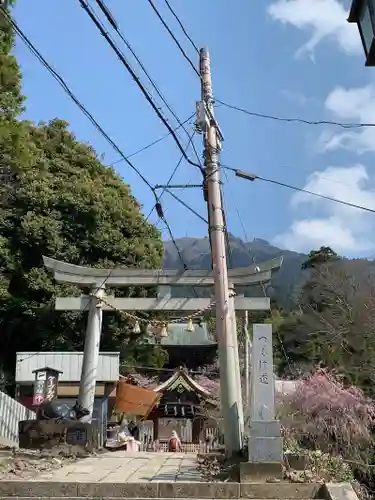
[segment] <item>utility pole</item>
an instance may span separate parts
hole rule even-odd
[[[242,445],[242,439],[239,419],[238,394],[235,360],[236,360],[234,334],[231,313],[228,279],[223,211],[220,187],[220,175],[219,152],[220,148],[219,131],[214,115],[212,86],[209,54],[207,48],[202,48],[200,52],[201,100],[198,106],[197,110],[204,122],[202,130],[204,137],[205,173],[209,218],[209,231],[211,240],[216,310],[216,328],[218,340],[220,375],[221,402],[224,424],[224,436],[227,457],[240,452]]]

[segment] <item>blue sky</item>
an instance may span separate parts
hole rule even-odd
[[[196,0],[182,1],[170,0],[198,47],[208,46],[211,56],[214,92],[218,99],[259,113],[346,122],[375,122],[375,87],[374,70],[366,68],[356,28],[346,23],[348,3],[335,0],[296,0],[254,1]],[[222,163],[375,209],[374,177],[375,129],[346,130],[335,127],[303,125],[253,118],[220,106],[216,112],[224,137]],[[39,0],[32,2],[18,0],[14,15],[20,27],[124,152],[130,154],[165,134],[166,130],[129,75],[76,0],[51,1]],[[286,248],[304,251],[325,244],[348,256],[375,254],[374,215],[300,194],[260,181],[253,183],[237,179],[229,172],[223,179],[229,232],[244,237],[237,209],[241,216],[248,238],[263,238]],[[200,91],[199,81],[145,0],[106,0],[124,34],[180,119],[184,120],[194,112]],[[58,117],[67,120],[78,139],[91,143],[99,154],[104,152],[106,164],[118,160],[118,155],[22,43],[17,41],[16,53],[24,75],[23,90],[27,98],[26,118],[39,122]],[[181,155],[171,137],[131,159],[152,185],[165,183]],[[175,237],[207,235],[206,225],[166,194],[162,205]],[[154,203],[150,190],[123,161],[115,167],[148,213]],[[198,63],[196,54],[167,9],[163,0],[154,1],[193,61]],[[174,183],[196,183],[200,181],[200,172],[183,161],[174,179]],[[187,189],[180,196],[204,216],[205,206],[199,190]],[[121,41],[115,37],[143,81],[147,81]],[[201,135],[194,140],[198,151],[202,151]],[[177,125],[166,109],[170,124]],[[182,142],[186,143],[187,136],[179,132]]]

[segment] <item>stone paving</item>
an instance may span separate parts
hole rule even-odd
[[[38,475],[35,479],[39,481],[66,482],[127,483],[177,482],[203,482],[197,467],[197,454],[173,453],[131,452],[121,451],[115,452],[106,452],[97,456],[86,458],[65,466],[58,470]]]

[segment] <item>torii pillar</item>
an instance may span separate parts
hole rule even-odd
[[[79,389],[78,404],[90,411],[87,420],[91,421],[95,397],[97,374],[97,370],[99,358],[101,332],[102,328],[102,322],[103,312],[101,299],[105,297],[105,286],[103,282],[97,286],[93,287],[91,298],[89,303],[88,318],[85,339],[82,367],[81,380]]]

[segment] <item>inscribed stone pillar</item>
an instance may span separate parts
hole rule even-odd
[[[249,462],[283,462],[283,445],[281,434],[280,423],[275,418],[275,383],[273,370],[272,325],[266,324],[255,324],[253,327],[252,364],[251,375],[250,401],[249,458]]]

